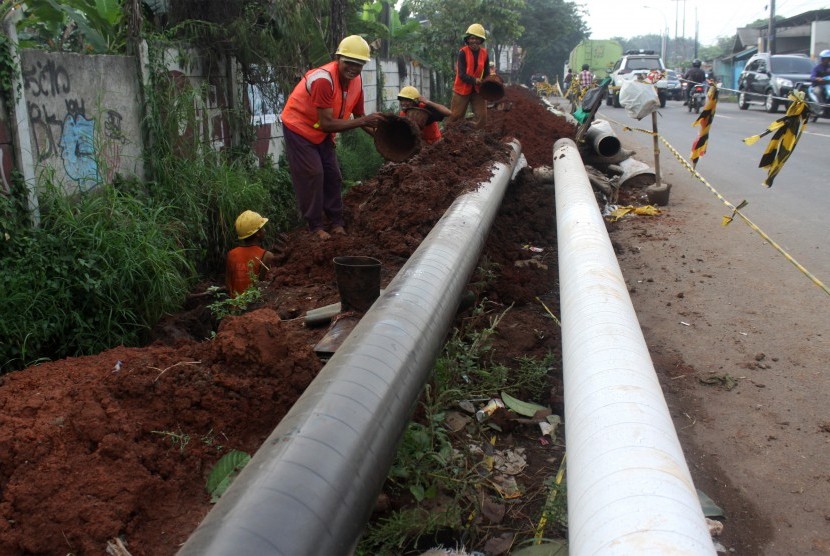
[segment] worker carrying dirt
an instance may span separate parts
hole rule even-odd
[[[351,35],[341,41],[335,54],[335,60],[306,73],[289,96],[281,116],[283,127],[287,162],[299,210],[306,221],[310,232],[320,239],[329,239],[330,233],[325,229],[327,224],[331,233],[346,235],[341,192],[342,176],[335,152],[334,136],[339,132],[360,128],[372,134],[375,127],[386,117],[380,112],[365,115],[361,73],[363,65],[370,60],[370,46],[361,36]]]
[[[477,128],[483,128],[486,124],[486,99],[479,94],[479,88],[485,76],[489,75],[489,57],[487,51],[482,45],[486,39],[485,29],[481,24],[476,23],[469,25],[464,38],[465,45],[460,49],[456,63],[456,74],[453,89],[450,122],[456,122],[465,118],[467,107],[471,106],[474,116],[474,123]]]
[[[441,104],[433,102],[420,95],[419,91],[414,86],[406,86],[401,89],[397,96],[401,109],[400,116],[407,116],[410,109],[420,109],[427,112],[423,125],[419,126],[422,130],[422,140],[427,144],[433,144],[441,139],[441,131],[438,124],[451,114],[451,110],[445,106]]]
[[[275,247],[273,251],[267,250],[261,246],[265,236],[264,226],[269,221],[256,212],[247,209],[239,215],[234,223],[238,238],[243,244],[229,251],[226,258],[226,285],[230,298],[235,297],[249,288],[253,282],[252,276],[261,279],[265,277],[265,273],[279,263],[284,255],[281,246]]]

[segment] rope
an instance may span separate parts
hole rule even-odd
[[[731,203],[719,192],[662,136],[650,130],[631,127],[607,117],[609,121],[621,127],[625,131],[635,131],[658,137],[677,160],[690,174],[703,184],[725,205],[731,209],[731,216],[724,216],[722,222],[723,227],[727,225],[737,216],[748,226],[787,259],[796,268],[830,297],[830,288],[797,261],[766,233],[745,215],[741,211],[748,203],[744,200],[736,206]]]

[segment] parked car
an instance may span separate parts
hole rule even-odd
[[[619,96],[620,88],[624,80],[635,79],[639,74],[644,76],[654,71],[665,72],[666,68],[660,56],[656,54],[651,50],[627,50],[623,55],[614,65],[610,74],[612,82],[609,88],[608,104],[613,104],[614,107],[620,107]],[[668,96],[667,87],[668,83],[665,76],[655,83],[661,108],[665,106]]]
[[[678,75],[674,70],[668,70],[666,75],[667,85],[667,98],[674,101],[683,100],[683,88]]]
[[[770,113],[776,113],[780,105],[785,105],[787,95],[800,85],[808,88],[810,81],[810,75],[814,64],[809,58],[803,55],[790,54],[782,55],[771,55],[767,53],[759,53],[750,58],[739,78],[738,85],[739,94],[738,103],[740,109],[745,110],[752,104],[763,105],[766,111]]]

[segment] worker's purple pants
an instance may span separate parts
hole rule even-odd
[[[308,223],[309,230],[313,232],[324,228],[324,213],[331,227],[343,226],[343,206],[341,193],[342,177],[336,156],[334,142],[328,139],[319,144],[315,144],[283,126],[287,160],[292,183],[295,193],[299,211]]]

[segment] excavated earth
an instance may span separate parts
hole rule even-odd
[[[576,128],[550,112],[525,88],[506,88],[512,111],[491,110],[487,130],[475,131],[463,124],[448,130],[443,141],[427,147],[406,163],[386,163],[376,177],[350,190],[346,197],[348,236],[318,241],[301,229],[289,233],[285,260],[266,279],[264,301],[245,315],[224,318],[216,329],[202,297],[194,296],[180,314],[168,316],[154,331],[154,343],[140,348],[118,347],[93,356],[68,358],[0,376],[0,555],[104,554],[108,543],[120,539],[133,556],[174,554],[212,507],[204,484],[212,465],[231,448],[253,454],[324,365],[312,350],[327,329],[304,326],[304,312],[338,301],[332,258],[341,255],[368,255],[382,261],[382,288],[392,278],[455,198],[490,177],[491,162],[507,160],[506,141],[518,138],[530,168],[550,165],[553,142],[562,137],[573,137]],[[488,266],[497,270],[497,279],[471,288],[492,317],[511,307],[499,326],[493,349],[497,360],[559,353],[560,333],[542,304],[558,315],[557,266],[553,189],[536,181],[530,169],[523,170],[509,188],[484,252]],[[517,429],[499,443],[527,443],[529,466],[519,480],[525,494],[499,526],[485,527],[476,542],[479,546],[506,531],[527,539],[547,491],[542,483],[554,473],[564,446],[541,446],[538,431]],[[561,380],[558,367],[551,377],[550,399],[536,400],[561,412]],[[473,319],[469,308],[458,319]]]

